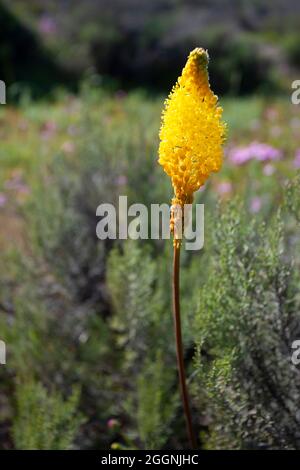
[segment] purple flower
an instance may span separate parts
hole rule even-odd
[[[253,197],[250,202],[250,212],[253,213],[257,213],[261,210],[262,204],[261,198],[256,196],[257,197]]]
[[[236,147],[229,151],[229,158],[232,163],[239,165],[241,165],[245,163],[251,158],[247,147]]]
[[[114,418],[110,418],[107,422],[107,427],[111,430],[113,430],[119,427],[120,426],[120,422],[116,419]]]
[[[271,146],[267,144],[257,142],[253,142],[247,146],[241,147],[235,147],[229,151],[229,158],[231,162],[238,165],[242,165],[250,160],[254,160],[266,162],[267,161],[275,161],[279,160],[282,156],[282,152],[278,149]]]
[[[0,193],[0,208],[5,206],[7,201],[7,198],[5,194],[4,193]]]
[[[230,182],[222,181],[224,182],[219,183],[217,187],[217,190],[220,195],[223,195],[231,192],[232,188],[232,184]]]
[[[47,15],[45,15],[41,17],[39,21],[38,26],[40,32],[45,35],[52,35],[56,33],[57,31],[57,25],[54,19],[51,17]]]
[[[280,150],[273,147],[267,144],[259,143],[256,143],[252,145],[253,158],[255,158],[260,161],[275,161],[279,160],[282,156],[282,154]]]
[[[125,175],[120,175],[116,178],[115,183],[118,186],[123,186],[127,184],[127,176]]]
[[[295,157],[293,162],[293,166],[297,169],[299,169],[300,167],[300,147],[296,152]]]
[[[264,175],[269,176],[271,176],[275,171],[275,167],[271,164],[269,163],[264,166],[263,171]]]
[[[22,172],[18,170],[15,170],[12,174],[11,178],[5,181],[4,185],[5,189],[10,190],[8,191],[13,191],[18,194],[23,195],[27,195],[30,193],[30,189],[27,185],[23,180],[22,176]]]

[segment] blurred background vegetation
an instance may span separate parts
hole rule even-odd
[[[299,2],[292,0],[229,1],[159,0],[11,1],[0,1],[0,78],[7,84],[7,105],[0,105],[0,338],[7,344],[7,364],[0,367],[0,449],[28,449],[187,448],[178,390],[172,327],[170,291],[171,243],[158,240],[136,241],[99,241],[96,237],[96,207],[103,202],[118,203],[118,195],[127,195],[130,203],[168,203],[173,193],[169,181],[157,164],[158,132],[163,101],[180,72],[190,49],[199,45],[209,49],[211,84],[220,97],[229,131],[223,169],[198,193],[195,201],[205,203],[205,247],[199,252],[182,254],[182,307],[186,365],[192,401],[193,420],[201,448],[289,448],[300,448],[299,431],[300,373],[290,362],[292,340],[299,339],[300,181],[297,171],[300,167],[300,108],[290,102],[292,80],[299,78]]]
[[[120,87],[144,87],[167,90],[176,79],[189,50],[200,44],[209,50],[214,59],[211,64],[211,79],[213,87],[218,93],[246,94],[258,90],[271,91],[280,89],[300,65],[299,46],[299,18],[300,8],[298,0],[252,0],[216,0],[210,1],[184,0],[154,0],[150,2],[135,0],[49,0],[11,1],[2,0],[0,8],[1,34],[0,68],[2,79],[9,83],[14,82],[27,87],[34,93],[45,93],[58,84],[76,85],[80,79],[88,73],[94,72],[101,75],[104,81]]]

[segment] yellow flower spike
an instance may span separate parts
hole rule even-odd
[[[219,171],[223,158],[222,145],[224,141],[226,125],[221,121],[222,109],[218,104],[218,99],[210,88],[207,69],[209,57],[206,51],[201,48],[196,48],[190,54],[181,75],[165,103],[165,107],[162,116],[162,123],[160,131],[159,162],[170,177],[174,188],[175,197],[171,203],[182,205],[191,203],[193,199],[193,193],[203,185],[211,173]]]
[[[221,122],[222,109],[218,104],[218,99],[210,88],[207,69],[208,63],[208,54],[203,48],[196,48],[190,54],[181,75],[165,103],[160,132],[159,162],[171,179],[175,195],[172,200],[170,228],[174,237],[173,278],[173,310],[178,371],[180,388],[190,448],[196,448],[197,442],[194,433],[186,379],[181,328],[180,301],[180,258],[181,240],[184,227],[184,205],[193,203],[193,193],[201,187],[212,172],[217,172],[221,167],[223,156],[222,145],[225,138],[225,123]]]

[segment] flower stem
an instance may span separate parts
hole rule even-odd
[[[191,414],[190,410],[188,393],[186,384],[185,371],[183,356],[182,334],[181,330],[180,307],[180,275],[179,277],[180,269],[180,244],[174,246],[173,269],[173,310],[175,334],[176,343],[177,363],[180,387],[182,401],[185,417],[187,430],[190,446],[192,449],[196,449],[196,441],[192,426]]]

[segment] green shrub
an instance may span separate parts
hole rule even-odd
[[[285,222],[288,214],[279,212],[267,226],[261,221],[251,220],[243,207],[231,204],[224,213],[219,215],[215,229],[212,262],[208,280],[199,293],[199,305],[195,322],[195,336],[198,347],[196,363],[198,380],[198,398],[201,411],[209,422],[207,435],[202,435],[207,448],[299,448],[298,427],[298,405],[300,397],[299,374],[291,362],[292,342],[300,335],[299,320],[299,270],[294,270],[286,251]],[[294,223],[294,237],[299,235]]]
[[[18,383],[16,390],[17,414],[14,420],[13,433],[14,441],[16,449],[22,450],[65,450],[71,448],[73,442],[79,427],[82,423],[82,417],[78,413],[79,391],[75,389],[67,400],[63,400],[61,394],[57,392],[50,393],[39,383],[27,381],[27,383]]]
[[[172,435],[172,430],[178,405],[178,394],[171,391],[174,385],[174,371],[166,359],[164,354],[161,350],[157,350],[155,360],[145,360],[143,371],[139,375],[137,383],[137,428],[139,436],[146,449],[161,449]]]
[[[171,434],[171,426],[178,404],[178,396],[173,389],[176,382],[176,366],[173,342],[172,320],[170,307],[169,296],[165,289],[166,282],[164,270],[157,268],[157,263],[151,259],[148,247],[143,247],[134,241],[126,241],[123,253],[117,248],[112,251],[109,258],[107,280],[110,293],[114,308],[111,324],[117,335],[118,345],[124,348],[124,355],[123,372],[130,377],[128,395],[124,396],[122,405],[132,420],[131,434],[147,448],[159,448],[166,443]]]

